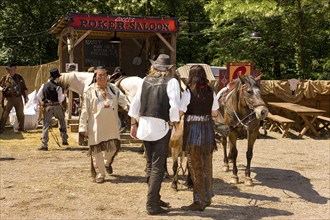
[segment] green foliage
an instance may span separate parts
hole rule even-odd
[[[320,1],[294,0],[289,1],[281,0],[213,0],[204,7],[210,14],[211,21],[215,24],[208,30],[208,34],[214,36],[209,45],[209,52],[212,52],[213,48],[217,48],[214,57],[211,63],[217,63],[222,64],[229,61],[253,61],[258,69],[259,67],[266,78],[295,78],[308,79],[325,78],[329,73],[329,58],[327,54],[329,54],[328,32],[329,28],[329,2],[324,0]],[[261,40],[256,40],[248,39],[249,33],[254,30],[259,31],[263,37]]]
[[[177,40],[177,65],[181,66],[187,63],[204,63],[220,66],[233,61],[240,62],[247,61],[254,62],[257,68],[260,68],[265,78],[276,79],[289,78],[314,79],[330,79],[329,14],[329,2],[325,0],[314,1],[306,0],[178,0],[78,0],[71,1],[63,0],[1,0],[0,5],[0,65],[15,63],[19,65],[35,65],[52,61],[57,59],[57,40],[47,32],[54,22],[69,12],[162,17],[176,17],[180,22],[180,29]],[[248,38],[254,29],[262,34],[262,39],[257,40]]]

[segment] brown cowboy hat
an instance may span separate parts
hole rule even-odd
[[[170,57],[168,55],[164,54],[160,54],[156,60],[153,60],[149,59],[149,60],[152,65],[152,67],[156,69],[156,70],[163,71],[167,71],[173,67],[173,66],[174,65],[170,64]]]

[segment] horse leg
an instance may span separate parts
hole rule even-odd
[[[256,130],[248,132],[248,149],[246,153],[247,165],[245,171],[245,185],[252,186],[253,184],[253,182],[250,176],[250,170],[251,162],[253,155],[253,148],[255,141],[256,140],[259,133],[258,130]]]
[[[233,166],[233,171],[231,179],[230,183],[231,182],[232,184],[236,184],[238,183],[238,179],[237,172],[238,174],[237,164],[236,162],[238,153],[236,145],[237,136],[236,132],[230,132],[229,136],[229,141],[230,151],[232,156]]]
[[[224,162],[223,169],[224,172],[228,172],[229,170],[228,158],[227,153],[227,139],[226,137],[222,137],[221,143],[223,148],[224,157],[223,162]]]
[[[170,176],[168,172],[167,165],[167,158],[166,158],[164,167],[165,169],[164,178],[166,179],[170,178]]]
[[[173,178],[172,182],[171,187],[172,188],[176,190],[177,190],[178,174],[178,164],[179,150],[175,148],[172,147],[171,149],[172,155],[173,164],[172,166],[173,174]]]
[[[232,150],[230,149],[233,149],[229,147],[229,151],[227,155],[228,163],[233,163],[233,159]]]
[[[188,172],[186,180],[186,184],[184,185],[186,185],[188,189],[192,189],[193,187],[193,183],[190,172],[189,173],[189,169],[188,167]]]

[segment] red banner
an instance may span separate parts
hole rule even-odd
[[[253,69],[253,63],[247,62],[230,62],[228,63],[227,64],[227,69],[229,73],[229,81],[231,81],[239,77],[239,75],[244,75],[249,76],[247,75],[252,75]]]
[[[124,32],[147,32],[170,33],[174,33],[178,31],[178,21],[175,19],[171,19],[153,18],[143,17],[121,16],[115,16],[99,15],[87,14],[69,13],[68,18],[69,24],[67,25],[76,29],[91,30],[109,31]]]

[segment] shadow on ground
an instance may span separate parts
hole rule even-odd
[[[295,171],[282,169],[256,167],[251,169],[256,173],[255,179],[258,180],[260,185],[266,186],[271,188],[280,189],[289,196],[287,192],[296,194],[300,198],[309,202],[320,204],[326,204],[330,198],[322,197],[318,192],[314,190],[312,185],[309,179],[303,176],[299,173]],[[293,197],[295,196],[290,196]]]

